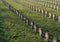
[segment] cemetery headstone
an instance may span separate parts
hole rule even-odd
[[[58,17],[58,22],[60,22],[60,17]]]
[[[56,37],[54,37],[53,40],[53,42],[58,42]]]
[[[49,12],[49,18],[53,17],[52,16],[51,12],[50,14]]]
[[[49,38],[49,33],[47,31],[45,34],[45,40],[48,42]]]
[[[33,30],[33,28],[34,22],[32,21],[31,20],[30,24]]]
[[[39,35],[42,36],[42,30],[43,29],[39,28]]]

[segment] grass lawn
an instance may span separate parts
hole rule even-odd
[[[40,35],[36,34],[31,27],[24,23],[24,21],[23,21],[14,13],[9,9],[0,1],[0,42],[45,42],[44,39],[41,38]]]
[[[37,12],[33,11],[30,9],[22,5],[17,3],[12,0],[5,0],[15,8],[21,12],[26,16],[36,22],[34,23],[37,23],[38,27],[42,28],[45,32],[47,31],[54,37],[55,36],[60,39],[60,22],[55,21],[44,16],[40,13],[35,13]],[[32,3],[31,2],[31,4],[32,4]]]

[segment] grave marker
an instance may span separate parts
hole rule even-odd
[[[48,6],[49,8],[49,3]]]
[[[45,16],[47,16],[48,12],[46,10],[45,12]]]
[[[54,8],[52,7],[54,6],[50,5],[51,8]]]
[[[19,16],[20,18],[20,14],[19,12]]]
[[[34,5],[32,9],[35,10]]]
[[[42,12],[40,11],[42,10],[38,9],[39,12]]]
[[[16,13],[18,16],[18,11],[16,9]]]
[[[23,17],[21,13],[21,15],[21,20]]]
[[[32,9],[33,9],[32,5],[31,8]]]
[[[57,15],[53,14],[53,20],[55,20],[56,16]]]
[[[23,19],[26,24],[26,17],[23,18]]]
[[[31,20],[30,24],[33,29],[34,22],[32,21]]]
[[[53,42],[58,42],[56,37],[54,37],[53,40]]]
[[[52,16],[51,12],[50,14],[49,12],[49,18],[53,17]]]
[[[34,24],[34,31],[37,32],[37,26],[38,25]]]
[[[54,4],[54,10],[56,8]]]
[[[39,35],[42,36],[42,30],[43,29],[39,28]]]
[[[47,6],[45,3],[45,8]]]
[[[57,5],[57,10],[58,12],[59,8]]]
[[[60,17],[58,17],[58,22],[60,22]]]
[[[42,15],[44,11],[42,10],[41,9],[42,13]]]
[[[26,18],[26,23],[29,24],[29,20],[30,19]]]
[[[60,3],[57,4],[60,5]]]
[[[38,8],[36,8],[36,13],[38,10]]]
[[[49,33],[47,31],[45,34],[45,40],[48,42],[49,38]]]

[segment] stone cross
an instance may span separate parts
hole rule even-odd
[[[26,21],[26,17],[23,18],[26,23],[25,19]]]
[[[60,22],[60,17],[58,17],[58,22]]]
[[[36,8],[36,13],[38,9],[39,8]]]
[[[47,16],[48,12],[46,10],[45,12],[45,16]]]
[[[49,17],[50,19],[52,14],[50,13],[49,13]]]
[[[30,5],[28,5],[28,8],[30,8]]]
[[[45,34],[45,40],[48,42],[49,38],[49,33],[47,31]]]
[[[56,15],[54,13],[53,16],[53,21],[55,19]]]
[[[39,8],[39,13],[41,11]]]
[[[60,5],[60,3],[57,4]]]
[[[32,29],[34,24],[32,21],[31,21],[30,26],[31,24]]]
[[[58,42],[56,37],[54,37],[53,40],[53,42]]]
[[[27,25],[29,21],[27,18],[26,21]]]
[[[45,6],[46,8],[46,3]]]
[[[42,30],[43,29],[39,28],[39,35],[42,36]]]
[[[21,13],[21,15],[21,20],[23,17]]]
[[[42,10],[41,9],[42,13],[42,15],[44,11]]]
[[[59,8],[57,5],[57,10],[58,12]]]
[[[20,18],[20,14],[19,12],[19,16]]]
[[[57,4],[55,1],[55,6]]]
[[[49,8],[49,3],[48,6]]]
[[[18,15],[18,11],[16,11],[17,16]]]
[[[54,4],[54,10],[56,8]]]
[[[31,10],[33,8],[31,5]]]
[[[52,5],[49,6],[52,8]]]
[[[39,1],[38,4],[40,3]]]
[[[33,10],[35,10],[34,6],[33,5]]]
[[[35,24],[34,24],[34,29],[35,33],[37,29],[37,25]]]

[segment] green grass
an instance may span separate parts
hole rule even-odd
[[[53,3],[48,3],[44,1],[45,2],[34,0],[30,1],[32,2],[35,4],[37,4],[39,3],[35,3],[33,2],[37,2],[42,3],[44,4],[39,4],[40,5],[46,4],[47,5],[53,5],[51,6],[55,7],[53,6],[58,7],[56,6],[60,7],[60,6],[52,4]],[[45,7],[45,6],[44,5],[44,7]],[[48,8],[49,8],[49,7],[48,6]],[[55,10],[55,9],[54,8],[54,10]]]
[[[36,24],[37,22],[38,26],[38,27],[42,28],[44,31],[48,31],[52,36],[53,34],[53,38],[55,36],[60,39],[60,22],[55,21],[44,16],[40,13],[35,13],[37,12],[33,11],[30,9],[22,5],[15,2],[11,0],[5,0],[15,8],[21,12],[26,16],[31,19],[35,21]]]
[[[18,2],[23,2],[27,4],[29,4],[36,7],[40,8],[49,12],[53,14],[57,14],[55,15],[60,16],[60,11],[55,10],[47,7],[45,7],[42,5],[36,4],[29,2],[28,2],[24,0],[18,0]]]
[[[40,35],[36,34],[31,27],[26,24],[14,13],[9,9],[0,1],[0,42],[45,42],[44,39],[41,38]]]
[[[54,1],[54,0],[46,0],[46,1],[41,1],[41,0],[33,0],[39,2],[47,3],[47,4],[50,3],[50,4],[54,4],[57,5],[59,1],[60,2],[59,0],[58,1]],[[55,4],[56,2],[57,4]],[[50,1],[48,2],[48,1]],[[51,2],[52,2],[52,3]],[[54,2],[54,3],[53,3]]]

